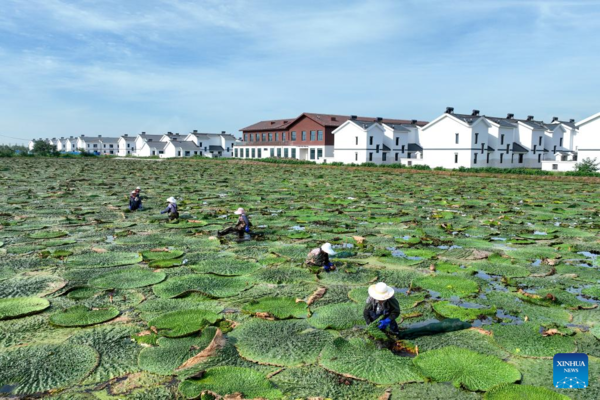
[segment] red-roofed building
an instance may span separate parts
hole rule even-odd
[[[267,158],[271,157],[286,158],[323,162],[326,158],[331,160],[334,155],[334,135],[331,133],[345,122],[357,116],[308,113],[304,113],[295,118],[261,121],[239,130],[243,133],[243,144],[236,146],[233,157],[244,158]],[[410,123],[410,120],[385,120],[397,123]],[[359,117],[363,121],[377,121],[377,118]]]

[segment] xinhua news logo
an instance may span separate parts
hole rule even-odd
[[[587,387],[589,382],[588,373],[588,355],[581,353],[559,353],[554,356],[553,361],[553,382],[555,387],[561,389],[583,389]]]

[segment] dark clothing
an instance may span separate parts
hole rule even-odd
[[[132,211],[139,210],[137,209],[142,209],[142,202],[140,197],[138,196],[140,195],[131,195],[129,199],[129,209]]]
[[[320,248],[316,248],[309,253],[305,262],[308,265],[312,265],[316,266],[323,267],[331,265],[331,263],[329,259],[329,255]]]
[[[174,220],[178,218],[179,218],[179,214],[177,210],[177,205],[173,203],[169,203],[166,209],[162,211],[161,210],[161,214],[168,213],[169,220]]]
[[[241,214],[238,219],[238,221],[235,226],[231,226],[223,230],[218,232],[218,236],[224,236],[230,233],[237,232],[239,238],[244,237],[244,233],[246,232],[250,233],[249,229],[252,225],[248,218],[245,214]]]
[[[400,315],[400,307],[398,301],[393,297],[381,303],[369,296],[367,299],[365,308],[363,314],[366,323],[369,324],[381,317],[383,319],[388,318],[392,321],[389,326],[392,333],[398,333],[399,329],[396,320]]]

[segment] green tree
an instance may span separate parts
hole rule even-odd
[[[577,172],[591,173],[595,173],[599,171],[600,169],[600,163],[596,162],[597,159],[586,158],[581,161],[582,162],[575,164],[575,168]]]
[[[11,157],[15,155],[15,151],[14,150],[11,146],[5,145],[0,145],[0,157]]]
[[[52,145],[46,142],[41,140],[36,140],[34,144],[32,152],[34,155],[41,156],[57,156],[59,153],[55,145]]]

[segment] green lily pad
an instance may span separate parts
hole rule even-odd
[[[531,400],[570,400],[570,397],[558,393],[546,388],[526,385],[508,384],[503,384],[496,386],[487,392],[484,397],[485,400],[520,400],[524,399]]]
[[[363,305],[352,303],[338,303],[316,308],[312,310],[312,314],[308,321],[312,326],[321,329],[325,329],[329,328],[339,330],[348,329],[358,325],[366,325],[363,316]]]
[[[107,252],[105,253],[90,253],[72,256],[67,259],[66,264],[71,267],[84,268],[104,268],[135,264],[142,261],[142,256],[136,253],[128,252]]]
[[[542,336],[540,325],[524,324],[522,325],[497,325],[492,327],[494,341],[500,346],[513,354],[525,357],[552,357],[558,353],[570,353],[576,351],[576,346],[572,337],[568,336],[563,336],[559,334],[547,336]]]
[[[49,321],[54,325],[64,327],[78,327],[94,325],[108,321],[117,317],[120,313],[118,309],[114,307],[109,307],[104,309],[92,310],[85,306],[75,306],[57,313],[51,316]]]
[[[94,287],[106,289],[129,289],[149,286],[160,282],[164,280],[166,276],[163,272],[154,272],[150,270],[137,267],[134,267],[105,274],[91,280],[90,280],[89,284]]]
[[[272,399],[281,398],[282,394],[279,390],[275,388],[269,380],[261,373],[249,368],[224,366],[209,369],[198,379],[187,379],[180,384],[179,390],[186,399],[194,399],[199,397],[203,391],[210,391],[224,396],[229,394],[240,393],[246,398],[263,398]]]
[[[16,298],[0,299],[0,320],[22,317],[40,312],[46,309],[50,306],[50,302],[45,299],[34,297],[22,297]]]
[[[170,278],[159,284],[153,286],[153,291],[157,296],[165,298],[172,298],[193,292],[198,292],[210,297],[219,298],[224,298],[234,296],[245,290],[249,289],[253,284],[252,278],[246,277],[222,277],[209,274],[201,275],[187,275]]]
[[[448,298],[453,296],[464,297],[478,292],[479,289],[477,283],[471,280],[459,276],[438,275],[434,276],[430,276],[419,278],[414,281],[414,284],[419,287],[437,292],[444,298]]]
[[[156,328],[159,334],[163,336],[172,338],[186,336],[190,334],[201,330],[211,324],[215,323],[220,318],[217,314],[210,311],[194,309],[169,312],[156,317],[148,322],[149,326]]]
[[[202,262],[192,266],[190,268],[199,273],[209,273],[219,275],[228,276],[247,275],[261,268],[260,264],[248,261],[232,258],[224,257],[213,260]]]
[[[348,340],[337,338],[329,345],[324,348],[319,360],[319,364],[326,369],[339,374],[379,384],[387,384],[417,382],[424,381],[418,370],[413,364],[411,359],[396,356],[387,349],[379,350],[375,344],[356,338]]]
[[[178,258],[183,256],[184,252],[179,250],[173,250],[169,251],[145,251],[141,253],[145,261],[165,260],[169,260]]]
[[[457,318],[463,321],[471,321],[477,319],[480,315],[492,316],[496,314],[496,307],[488,308],[469,308],[461,307],[457,305],[453,304],[448,301],[441,301],[433,304],[433,309],[439,314],[447,318]]]
[[[486,391],[499,384],[506,383],[512,383],[521,379],[521,373],[513,366],[493,356],[483,355],[473,351],[453,346],[448,347],[419,354],[414,360],[415,365],[420,368],[423,374],[435,381],[442,382],[450,382],[457,387],[461,386],[473,391]]]
[[[297,302],[294,298],[272,297],[264,298],[257,301],[250,301],[243,307],[243,311],[253,314],[260,313],[268,313],[277,319],[298,318],[308,318],[308,305],[304,302]]]

